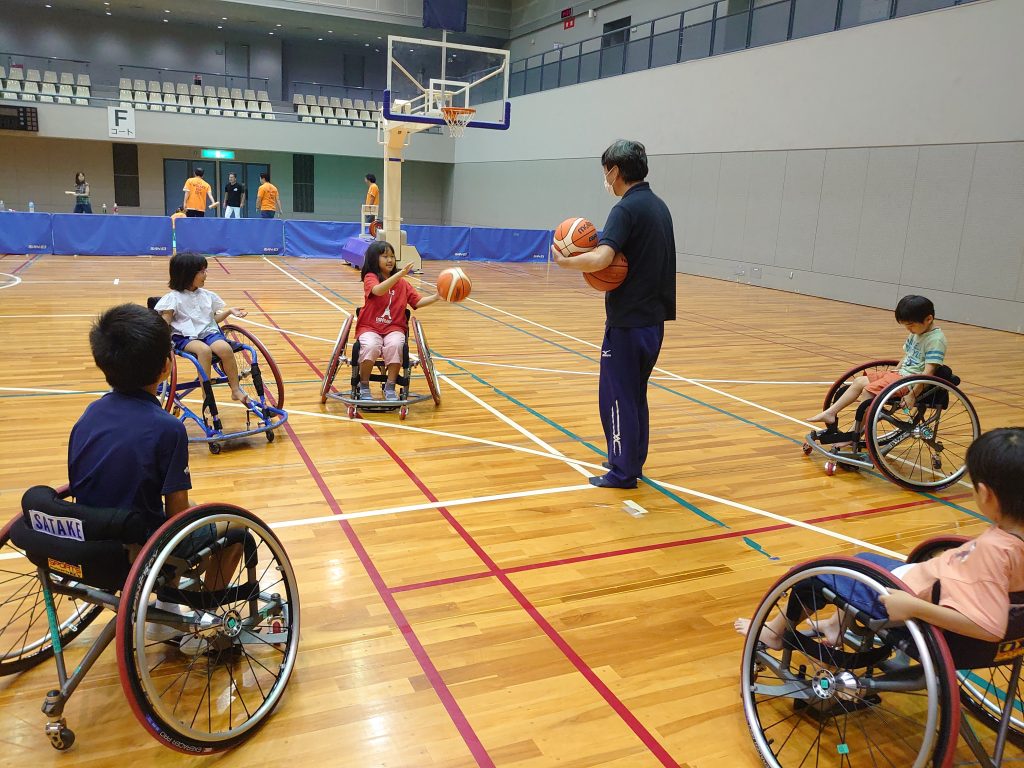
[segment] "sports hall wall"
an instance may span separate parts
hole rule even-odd
[[[457,146],[452,193],[452,225],[550,228],[569,215],[584,215],[602,223],[614,201],[604,193],[598,157],[610,140],[622,136],[643,140],[651,157],[651,182],[673,209],[677,230],[677,264],[681,271],[881,307],[893,307],[901,294],[920,291],[935,299],[941,318],[1024,332],[1024,102],[1019,91],[1024,64],[1024,1],[980,0],[969,5],[515,98],[512,132],[471,131]]]
[[[73,198],[65,195],[64,190],[71,189],[75,171],[83,170],[90,182],[93,208],[97,214],[105,201],[112,210],[113,198],[112,144],[107,141],[86,141],[13,135],[7,134],[0,142],[0,196],[7,206],[25,210],[27,200],[34,201],[36,212],[67,213],[73,209]],[[280,189],[285,218],[356,221],[366,193],[363,177],[368,173],[382,174],[383,160],[378,156],[314,155],[314,213],[297,213],[292,210],[293,198],[292,189],[293,155],[289,152],[248,150],[236,152],[236,162],[269,163],[274,184]],[[410,161],[404,165],[403,219],[410,224],[438,224],[446,219],[452,173],[452,164]],[[121,208],[121,214],[164,215],[164,159],[198,159],[199,149],[193,146],[138,143],[140,207]],[[200,161],[208,170],[214,161]],[[215,198],[220,199],[222,193],[214,189]],[[183,195],[179,193],[176,199],[179,206]]]

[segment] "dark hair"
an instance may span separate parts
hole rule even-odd
[[[365,179],[371,182],[372,183],[376,183],[376,178],[374,174],[370,173],[371,174],[366,174]]]
[[[89,337],[93,358],[112,388],[119,391],[134,391],[151,385],[158,381],[171,351],[171,328],[157,312],[136,304],[126,303],[109,309],[97,318],[90,331]]]
[[[200,254],[190,251],[185,251],[171,257],[169,265],[170,280],[167,286],[173,290],[180,291],[190,290],[197,274],[208,266],[208,260]]]
[[[645,179],[648,173],[648,163],[644,145],[635,141],[620,139],[615,142],[604,151],[601,158],[601,164],[606,170],[617,166],[620,176],[625,183],[639,182]]]
[[[899,300],[895,310],[896,320],[901,323],[922,323],[931,315],[934,319],[935,309],[931,300],[919,295],[908,295]]]
[[[235,176],[237,180],[237,174],[234,172],[229,172],[228,177]]]
[[[385,280],[380,268],[380,257],[388,250],[395,254],[393,246],[388,242],[381,240],[377,240],[371,244],[365,253],[364,261],[360,274],[360,280],[365,279],[366,275],[372,272],[381,280]],[[392,274],[397,270],[397,263],[396,268]]]
[[[199,177],[203,177],[204,175],[204,169],[201,167],[195,167],[194,172],[195,176]]]
[[[262,172],[259,174],[259,178],[263,180],[268,182],[270,181],[270,177],[269,172]]]
[[[980,483],[985,484],[994,494],[998,501],[1001,513],[1017,523],[1024,523],[1024,427],[994,429],[983,434],[969,446],[966,456],[967,468],[975,487]]]
[[[86,180],[84,172],[80,171],[75,173],[75,179],[74,183],[77,185],[79,183],[79,177],[81,177],[82,181],[81,183],[85,183]]]

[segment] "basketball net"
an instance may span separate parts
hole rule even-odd
[[[444,106],[441,109],[442,115],[449,129],[449,133],[450,137],[457,138],[462,137],[468,124],[474,115],[476,110],[472,108],[467,108]]]

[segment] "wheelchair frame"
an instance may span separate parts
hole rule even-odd
[[[958,378],[953,381],[934,376],[911,375],[892,383],[872,399],[857,402],[854,423],[847,429],[840,429],[838,420],[833,427],[809,432],[801,449],[807,457],[816,452],[826,458],[825,471],[830,477],[838,469],[875,469],[897,485],[915,491],[941,490],[959,481],[966,472],[965,445],[958,467],[947,475],[941,471],[946,447],[939,436],[943,413],[949,410],[950,397],[955,397],[962,405],[971,428],[971,440],[977,439],[981,432],[977,414],[969,400],[957,386]],[[828,409],[849,386],[847,382],[870,370],[893,370],[900,362],[892,360],[877,360],[855,367],[836,380],[826,395],[823,409]],[[930,466],[904,458],[896,453],[908,439],[927,446]],[[899,409],[899,394],[902,389],[925,384],[912,410]],[[946,406],[934,407],[934,398],[946,398]],[[846,449],[834,446],[836,442],[850,444]],[[935,479],[924,479],[929,474]]]
[[[274,534],[255,516],[240,508],[223,504],[207,504],[191,508],[164,523],[140,549],[120,594],[73,581],[47,567],[34,567],[44,604],[50,648],[0,669],[1,675],[36,666],[52,654],[56,664],[58,687],[48,692],[41,710],[48,718],[44,731],[56,750],[70,749],[76,736],[67,726],[63,708],[105,649],[112,643],[116,644],[120,682],[138,721],[151,735],[167,747],[189,754],[206,754],[226,750],[244,741],[262,726],[279,702],[293,670],[298,649],[299,611],[297,583],[285,550]],[[155,644],[146,637],[147,624],[167,627],[206,645],[207,686],[222,668],[227,668],[236,650],[248,663],[249,673],[255,678],[265,669],[274,678],[262,702],[251,714],[245,705],[241,683],[228,671],[232,695],[241,699],[247,719],[237,728],[213,732],[213,715],[209,715],[210,733],[197,728],[195,716],[189,726],[175,720],[176,700],[169,713],[167,704],[151,694],[159,688],[150,677],[168,673],[146,658]],[[243,547],[245,584],[205,592],[194,588],[204,563],[234,543]],[[102,628],[77,667],[69,675],[64,655],[65,645],[91,623],[105,606],[117,614]],[[264,593],[259,580],[269,572],[270,564],[258,575],[259,549],[265,546],[275,560],[278,578],[272,586],[283,583],[284,600],[279,593]],[[149,605],[149,596],[168,592],[198,604],[191,615],[171,612]],[[181,543],[192,543],[191,535],[216,523],[225,523],[227,532],[213,534],[204,545],[185,556],[175,552]],[[62,623],[57,616],[54,595],[62,595],[89,605],[90,609]],[[244,648],[251,645],[261,652],[272,646],[281,653],[277,675]],[[27,555],[9,539],[12,525],[21,518],[20,514],[5,527],[0,547]],[[25,587],[19,587],[16,610],[24,618]],[[192,660],[177,698],[181,699],[196,661]],[[225,606],[244,602],[247,616],[232,608],[218,615]],[[36,619],[29,617],[29,625],[19,637],[27,638]],[[200,700],[213,699],[210,689]]]
[[[224,432],[213,390],[214,385],[229,383],[219,359],[216,355],[212,367],[213,377],[208,377],[196,357],[187,352],[175,350],[170,378],[159,386],[158,395],[167,410],[180,418],[181,423],[194,422],[202,432],[201,436],[189,433],[189,443],[206,443],[213,454],[221,453],[221,444],[226,441],[263,433],[269,443],[275,440],[274,430],[287,422],[288,414],[284,409],[284,387],[280,372],[265,346],[250,332],[239,326],[229,324],[221,327],[235,353],[247,356],[248,372],[239,365],[239,381],[250,379],[257,404],[251,394],[246,407],[246,429],[235,432]],[[179,357],[193,363],[198,377],[190,382],[178,382],[177,361]],[[198,388],[203,394],[203,403],[198,414],[187,405],[185,398]],[[269,392],[260,367],[260,356],[270,369],[276,393]],[[252,426],[252,416],[256,416],[256,427]]]
[[[408,406],[431,398],[437,408],[441,403],[440,385],[423,329],[419,321],[406,309],[410,335],[414,337],[418,354],[414,357],[410,353],[408,336],[404,344],[402,369],[396,381],[399,391],[399,399],[394,401],[360,399],[358,395],[359,375],[358,353],[359,347],[358,338],[353,342],[350,354],[346,355],[345,350],[359,310],[356,315],[347,317],[340,330],[321,384],[321,403],[325,404],[329,398],[344,403],[347,407],[348,418],[357,418],[360,412],[388,412],[398,410],[400,419],[404,420],[408,414]],[[351,365],[352,370],[348,392],[338,392],[332,388],[341,364]],[[428,386],[429,394],[411,393],[412,372],[417,366],[422,370]],[[387,381],[386,366],[379,357],[375,364],[375,372],[370,373],[369,382],[383,384]]]
[[[838,645],[822,642],[818,633],[802,631],[790,620],[779,651],[768,649],[758,637],[771,612],[794,599],[796,586],[816,577],[840,576],[854,579],[878,594],[907,587],[885,570],[861,559],[829,557],[795,566],[766,593],[753,618],[744,645],[741,666],[741,697],[752,739],[766,766],[793,768],[818,745],[815,765],[849,767],[878,764],[874,753],[882,753],[886,765],[910,765],[908,755],[888,756],[881,745],[873,745],[867,728],[888,723],[893,727],[908,727],[912,714],[887,709],[881,697],[918,696],[923,690],[928,706],[913,767],[953,765],[957,731],[984,768],[1000,767],[1007,740],[1024,747],[1020,683],[1024,645],[1015,635],[1024,635],[1022,595],[1012,595],[1011,620],[1007,638],[1000,643],[987,643],[947,633],[915,620],[903,623],[876,619],[845,602],[826,584],[817,586],[826,607],[833,606],[846,611]],[[918,562],[941,550],[967,541],[962,536],[926,541],[911,553],[910,562]],[[975,669],[1003,669],[1009,663],[1004,689],[990,685],[982,689],[970,682]],[[995,733],[995,745],[990,756],[963,710],[967,709]],[[976,654],[972,660],[960,659],[969,668],[957,672],[952,647],[965,656]],[[784,717],[779,710],[792,701],[793,713]],[[896,747],[917,748],[905,736]],[[806,735],[817,732],[805,752]],[[806,730],[798,735],[798,729],[806,722]]]

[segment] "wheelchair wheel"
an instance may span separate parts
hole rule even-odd
[[[426,379],[428,387],[436,406],[441,405],[441,395],[440,384],[430,353],[426,338],[421,325],[417,318],[411,318],[410,325],[415,339],[420,366]]]
[[[254,402],[264,402],[278,409],[284,409],[284,386],[280,371],[266,348],[257,337],[243,327],[232,325],[224,325],[221,329],[230,342],[239,343],[254,348],[256,353],[255,360],[253,353],[244,347],[235,353],[235,361],[238,369],[240,386]],[[260,387],[263,391],[261,398]]]
[[[166,746],[191,754],[223,751],[243,742],[261,727],[280,701],[294,667],[299,639],[299,612],[297,583],[285,550],[273,532],[254,515],[234,506],[217,504],[197,507],[168,521],[151,538],[136,559],[126,582],[117,619],[116,648],[121,683],[135,716],[147,731]],[[232,551],[242,552],[223,590],[205,587],[206,570],[216,568],[220,556],[229,564]],[[156,606],[152,598],[177,605],[177,614]],[[154,630],[164,630],[163,640],[153,640]]]
[[[10,539],[10,529],[16,517],[6,524],[0,534],[0,676],[12,674],[28,669],[52,657],[54,653],[42,590],[36,567]],[[66,595],[53,593],[54,605],[60,632],[60,644],[64,646],[87,628],[102,610],[101,606],[79,600]],[[51,574],[52,581],[59,583],[60,577]]]
[[[753,617],[743,649],[741,671],[741,698],[752,739],[765,764],[774,768],[792,768],[809,765],[840,768],[885,765],[920,768],[952,765],[959,722],[959,709],[953,665],[942,637],[931,626],[910,622],[896,631],[854,620],[854,611],[846,614],[849,625],[834,638],[823,638],[817,629],[838,617],[836,605],[824,592],[814,599],[806,596],[813,577],[847,576],[876,594],[899,587],[891,576],[867,563],[849,558],[831,558],[796,566],[769,590]],[[764,626],[785,613],[791,598],[807,619],[790,621],[781,639],[782,650],[772,650],[758,640]]]
[[[942,379],[923,375],[903,378],[884,389],[871,403],[865,417],[865,440],[869,455],[876,468],[889,479],[907,489],[918,491],[942,489],[960,480],[966,472],[966,455],[968,447],[980,434],[979,419],[971,403],[957,387]],[[910,412],[904,412],[898,394],[903,388],[925,385]]]
[[[332,386],[342,361],[353,323],[353,316],[349,315],[345,320],[340,330],[334,347],[325,369],[325,373],[321,388],[321,402],[326,403]]]
[[[157,393],[157,397],[162,407],[169,412],[173,412],[175,407],[174,398],[177,381],[177,354],[172,354],[170,358],[171,362],[170,369],[167,377],[158,384]]]

